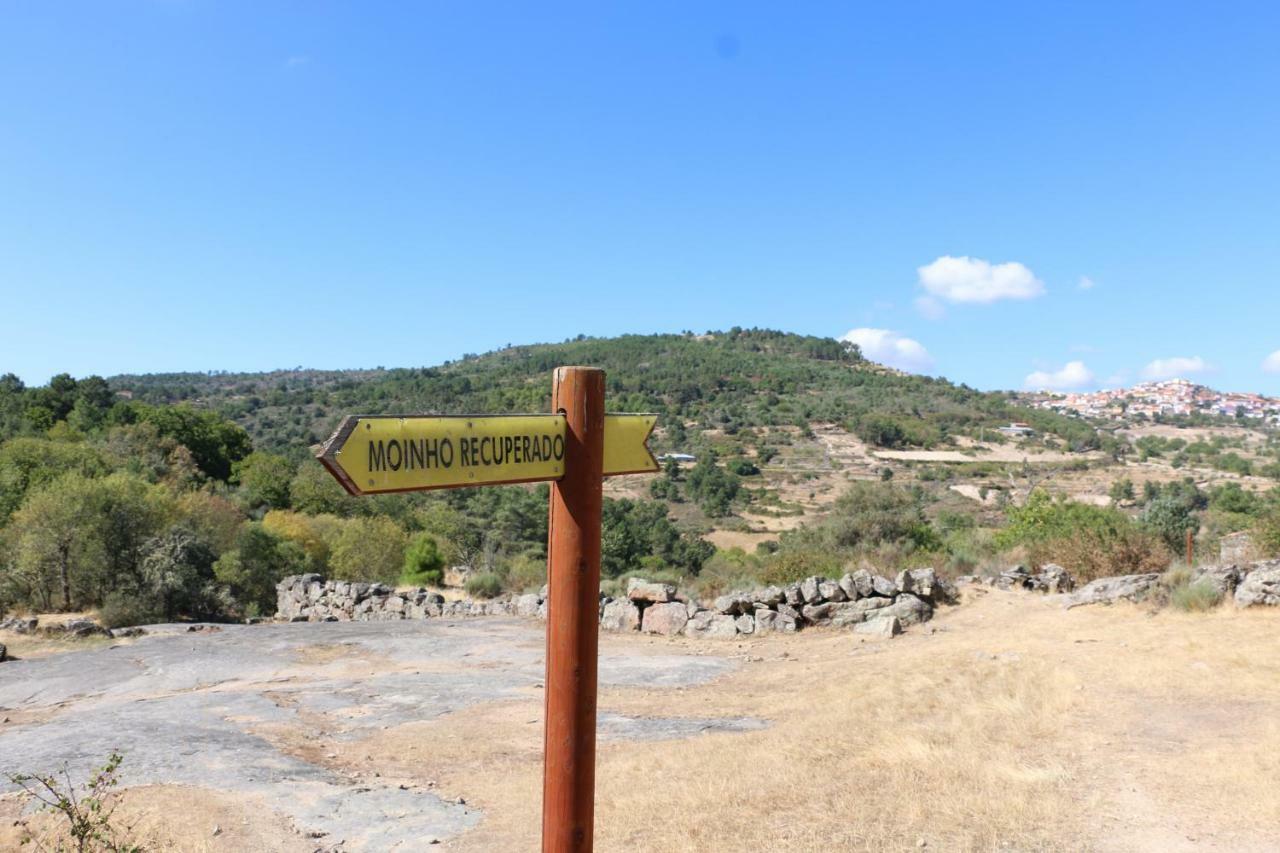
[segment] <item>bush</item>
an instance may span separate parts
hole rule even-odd
[[[443,580],[444,561],[434,537],[429,534],[421,533],[416,536],[405,551],[403,567],[400,578],[400,584],[411,586],[439,586]]]
[[[109,594],[97,611],[99,623],[110,629],[163,622],[163,615],[154,608],[151,603],[130,595],[117,592]]]
[[[1190,568],[1182,567],[1168,571],[1162,579],[1162,585],[1165,589],[1169,605],[1184,612],[1202,612],[1207,611],[1219,605],[1223,599],[1221,591],[1211,582],[1206,579],[1192,581]]]
[[[475,574],[468,578],[465,584],[465,589],[468,595],[477,598],[494,598],[502,592],[503,584],[500,576],[492,572],[484,572]]]

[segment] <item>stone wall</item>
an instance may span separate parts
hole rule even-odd
[[[773,586],[720,596],[708,607],[680,596],[674,586],[633,579],[629,584],[626,597],[604,603],[601,628],[613,631],[638,631],[652,634],[718,638],[794,632],[810,626],[852,627],[870,633],[896,634],[902,627],[930,620],[935,604],[954,601],[956,592],[929,568],[899,573],[893,580],[860,570],[836,579],[815,576],[783,587]]]
[[[601,595],[600,614],[602,630],[714,638],[794,632],[810,626],[860,627],[863,632],[891,634],[931,618],[935,604],[955,600],[955,591],[929,568],[899,573],[894,580],[859,570],[837,580],[814,576],[784,587],[773,586],[721,596],[708,606],[688,600],[671,585],[631,579],[626,596],[616,599]],[[382,584],[326,580],[317,573],[287,577],[277,587],[277,619],[288,621],[373,621],[498,615],[546,618],[546,591],[483,601],[467,600],[447,601],[438,593],[425,589],[398,592]]]

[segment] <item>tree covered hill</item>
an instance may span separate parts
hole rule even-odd
[[[698,433],[714,429],[730,434],[770,426],[836,423],[879,446],[935,446],[958,434],[973,434],[1013,419],[1026,420],[1077,448],[1097,446],[1095,430],[1080,419],[1014,407],[1005,395],[981,392],[940,379],[903,374],[866,361],[854,346],[832,339],[736,328],[722,333],[581,338],[556,344],[514,346],[433,367],[342,371],[293,370],[251,374],[192,373],[113,377],[107,382],[114,392],[151,405],[186,403],[218,412],[247,428],[257,448],[299,457],[329,433],[344,414],[540,412],[549,407],[551,370],[560,365],[590,364],[607,370],[610,411],[653,411],[661,415],[660,448],[696,446]]]

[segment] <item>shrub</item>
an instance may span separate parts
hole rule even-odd
[[[404,585],[413,586],[440,585],[443,580],[444,561],[434,537],[429,534],[421,533],[416,536],[405,551],[400,583]]]
[[[494,598],[502,592],[503,584],[500,576],[492,572],[484,572],[475,574],[468,578],[465,584],[465,588],[468,595],[478,598]]]
[[[1212,609],[1222,602],[1223,596],[1220,590],[1211,582],[1205,578],[1192,582],[1190,570],[1185,567],[1179,567],[1166,573],[1162,581],[1170,606],[1185,612],[1202,612]]]
[[[156,610],[151,603],[132,595],[116,592],[108,595],[98,610],[98,621],[104,626],[111,629],[159,622],[163,620],[163,615]]]

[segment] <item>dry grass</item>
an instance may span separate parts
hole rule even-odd
[[[769,721],[767,730],[642,743],[602,740],[598,755],[596,838],[599,851],[693,851],[747,848],[786,850],[915,850],[920,839],[932,850],[1250,851],[1280,849],[1280,658],[1273,653],[1280,614],[1219,609],[1207,613],[1151,612],[1133,605],[1063,610],[1040,597],[975,589],[969,602],[901,638],[881,643],[834,631],[729,643],[608,636],[601,641],[608,652],[713,654],[735,656],[742,666],[714,683],[687,689],[610,688],[600,694],[601,711],[640,716],[753,716]],[[344,774],[423,786],[483,810],[479,828],[442,846],[447,850],[536,850],[540,815],[543,692],[531,684],[521,697],[379,732],[363,742],[325,742],[323,751],[301,731],[262,734]],[[297,840],[245,802],[210,800],[225,816],[157,798],[182,792],[154,792],[128,795],[168,850],[226,849],[208,835],[213,821],[227,829],[248,826],[266,849],[288,849]],[[165,818],[189,809],[200,816],[191,827]]]

